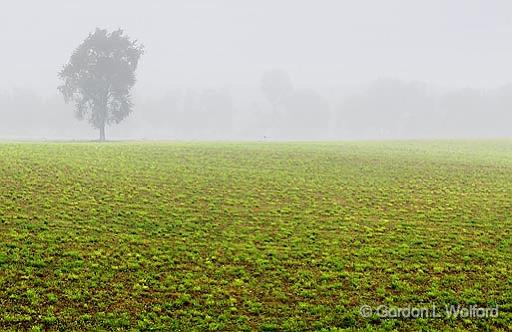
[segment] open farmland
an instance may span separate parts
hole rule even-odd
[[[512,140],[494,141],[439,141],[322,143],[0,143],[0,330],[75,330],[259,330],[268,331],[333,330],[347,328],[374,330],[512,330]],[[376,307],[381,304],[396,307],[423,307],[453,305],[500,308],[498,318],[385,319],[376,315],[366,318],[359,313],[362,305]]]

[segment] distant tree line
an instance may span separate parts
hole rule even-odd
[[[486,91],[466,88],[449,91],[439,91],[423,83],[389,79],[377,80],[358,92],[335,101],[327,99],[312,89],[297,88],[285,70],[271,70],[263,74],[257,87],[250,93],[233,99],[229,89],[173,89],[161,98],[132,98],[131,91],[136,81],[135,74],[139,60],[143,53],[143,46],[132,40],[120,30],[111,32],[97,28],[73,52],[69,61],[58,74],[62,82],[58,88],[66,104],[56,96],[52,98],[41,98],[31,91],[17,89],[0,95],[0,138],[55,138],[80,139],[91,137],[90,128],[74,121],[73,114],[80,119],[86,119],[94,130],[99,130],[99,140],[106,140],[106,126],[120,124],[111,128],[114,137],[138,139],[259,139],[263,138],[311,140],[318,139],[349,139],[443,137],[481,137],[512,136],[512,85]]]
[[[510,136],[512,131],[509,125],[512,119],[512,85],[505,86],[492,90],[482,90],[467,88],[441,92],[436,91],[426,84],[417,82],[407,82],[389,79],[375,81],[366,89],[360,93],[350,96],[343,101],[338,110],[336,127],[348,137],[360,138],[371,137],[382,138],[421,137],[483,137]]]
[[[336,102],[329,102],[316,91],[304,89],[295,89],[292,84],[283,96],[269,98],[269,92],[264,89],[234,101],[228,89],[175,89],[160,97],[134,98],[134,111],[122,124],[111,128],[112,135],[119,138],[148,139],[152,138],[163,139],[260,139],[265,137],[273,139],[346,139],[439,137],[491,137],[512,135],[512,85],[504,86],[493,90],[459,89],[448,91],[437,91],[423,83],[394,80],[380,80],[372,83],[362,91],[343,98]],[[76,122],[73,115],[72,105],[66,105],[58,96],[43,98],[29,90],[17,89],[0,94],[0,138],[49,138],[82,139],[89,138],[95,133],[85,124]]]

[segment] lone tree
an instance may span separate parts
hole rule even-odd
[[[131,113],[133,107],[130,92],[136,81],[135,74],[139,59],[144,51],[142,45],[123,34],[123,30],[119,29],[110,33],[106,30],[97,28],[94,33],[90,34],[78,47],[73,53],[69,61],[58,74],[63,83],[58,89],[63,95],[66,103],[73,102],[76,107],[76,114],[79,120],[86,118],[92,126],[100,131],[100,141],[105,141],[105,128],[107,124],[119,123]]]

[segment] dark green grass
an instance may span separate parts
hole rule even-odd
[[[512,141],[453,141],[337,143],[45,143],[0,143],[0,330],[185,330],[274,330],[281,331],[355,329],[378,330],[512,330]],[[498,319],[388,319],[360,317],[359,308],[363,305],[399,307],[459,304],[463,306],[499,307]]]

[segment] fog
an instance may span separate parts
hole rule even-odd
[[[3,3],[0,18],[2,53],[0,57],[0,139],[97,140],[98,132],[87,122],[76,119],[73,103],[67,104],[57,88],[62,83],[57,75],[81,42],[98,27],[111,31],[120,28],[131,38],[143,43],[145,51],[136,70],[137,81],[132,92],[133,112],[120,123],[107,128],[108,139],[321,140],[409,138],[512,137],[512,5],[510,1],[435,0],[289,1],[285,0],[235,1],[206,0],[140,1],[80,1],[20,1]]]

